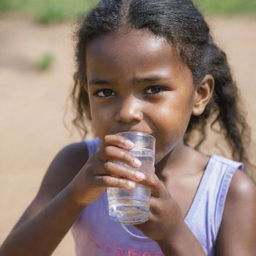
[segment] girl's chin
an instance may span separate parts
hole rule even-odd
[[[166,156],[170,154],[171,152],[170,151],[168,152],[156,153],[155,158],[155,165],[159,163],[163,160],[164,160]]]
[[[184,145],[182,141],[181,141],[179,142],[178,142],[171,144],[167,146],[165,144],[165,149],[163,151],[159,152],[158,151],[156,148],[156,152],[157,150],[155,157],[155,164],[157,164],[163,160],[167,157],[169,158],[174,151],[177,150],[181,149]]]

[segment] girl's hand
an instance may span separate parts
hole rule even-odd
[[[98,199],[105,191],[107,187],[116,187],[129,189],[133,189],[135,186],[135,182],[141,181],[144,177],[142,173],[131,168],[139,168],[141,164],[140,161],[127,151],[134,147],[133,143],[121,136],[115,135],[107,135],[103,140],[97,152],[89,158],[85,165],[82,168],[69,185],[69,191],[76,202],[83,205],[87,205]],[[132,167],[130,168],[122,165],[112,161],[120,161]]]
[[[163,182],[157,177],[155,173],[146,173],[146,180],[140,183],[151,188],[150,211],[149,216],[149,220],[142,224],[136,225],[136,227],[142,231],[146,235],[152,239],[156,241],[161,241],[167,238],[170,238],[173,234],[177,233],[177,229],[184,224],[182,214],[178,205],[176,201],[172,197],[165,186]]]

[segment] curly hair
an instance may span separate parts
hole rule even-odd
[[[185,143],[188,145],[193,138],[192,133],[196,130],[199,135],[195,144],[195,148],[199,149],[202,143],[207,140],[208,135],[207,124],[209,123],[212,130],[217,123],[219,125],[220,131],[225,137],[234,159],[240,161],[244,162],[245,166],[249,165],[246,147],[250,139],[250,130],[247,124],[241,107],[239,101],[239,95],[237,86],[233,79],[227,59],[226,55],[215,43],[210,33],[210,29],[203,16],[191,0],[101,0],[95,8],[90,11],[80,23],[76,35],[76,61],[77,69],[74,75],[74,86],[71,95],[76,112],[76,116],[73,121],[74,125],[80,129],[85,137],[87,131],[85,121],[91,119],[90,114],[89,100],[86,85],[86,65],[85,60],[86,52],[86,48],[89,42],[101,35],[117,31],[123,28],[140,29],[146,29],[150,31],[154,34],[165,38],[173,45],[179,54],[183,62],[191,69],[195,87],[208,73],[213,76],[215,83],[213,96],[202,115],[191,117],[185,136]]]

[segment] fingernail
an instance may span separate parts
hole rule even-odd
[[[146,178],[144,173],[140,172],[135,172],[135,177],[140,180],[145,180],[145,178]]]
[[[130,148],[133,148],[134,147],[134,143],[128,140],[126,140],[125,143],[126,146]]]
[[[136,158],[134,160],[134,167],[138,168],[141,167],[142,164],[140,160]]]
[[[136,188],[135,187],[135,182],[129,181],[128,182],[128,187],[132,189]]]

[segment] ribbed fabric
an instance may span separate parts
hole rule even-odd
[[[164,255],[156,242],[144,236],[138,229],[133,226],[128,225],[124,226],[109,219],[108,214],[107,195],[105,194],[87,207],[73,225],[72,230],[75,243],[76,253],[77,256],[146,256],[164,256]],[[233,176],[237,169],[243,169],[242,164],[217,155],[212,155],[209,161],[191,206],[185,219],[186,223],[200,243],[207,256],[214,256],[214,247],[221,222],[226,198],[230,183]],[[96,150],[101,140],[93,140],[85,141],[89,155],[93,154]]]

